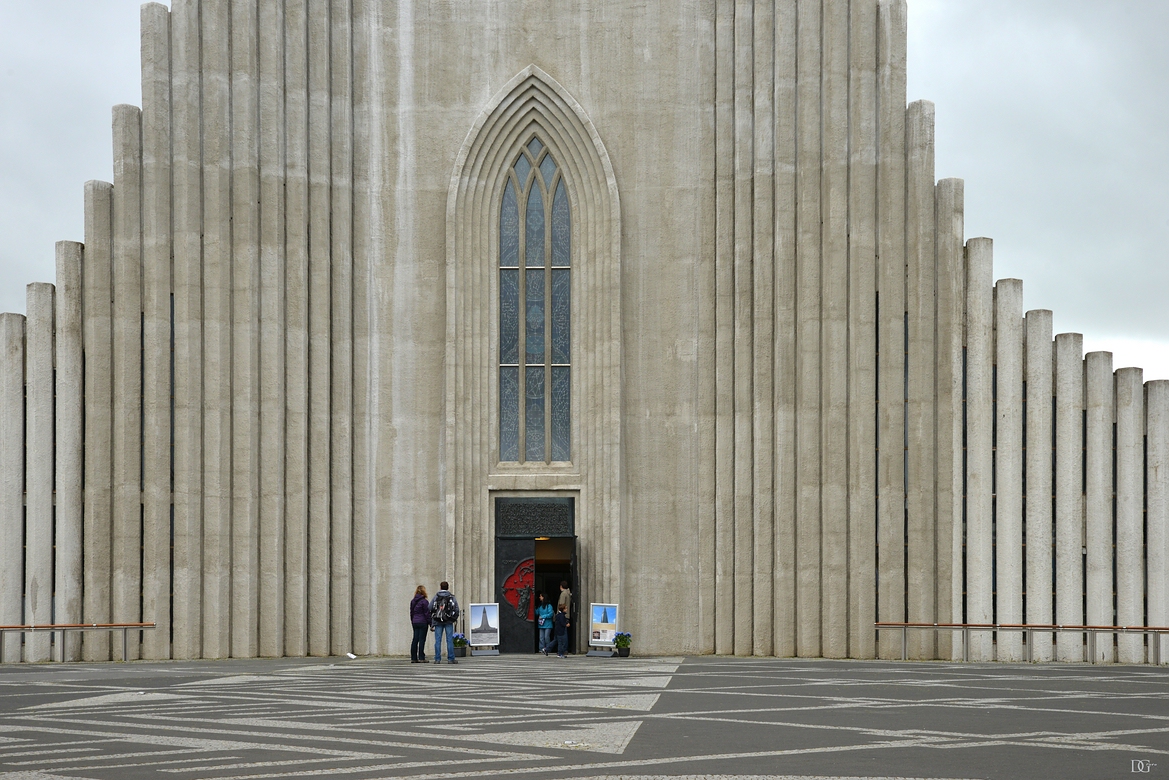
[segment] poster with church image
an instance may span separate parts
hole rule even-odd
[[[619,609],[617,604],[592,603],[590,606],[589,645],[611,647],[615,646],[615,638],[618,628],[618,613]]]
[[[500,642],[500,632],[499,607],[498,603],[471,603],[468,610],[469,632],[468,644],[473,647],[497,647]]]

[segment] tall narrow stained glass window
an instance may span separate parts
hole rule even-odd
[[[561,462],[571,460],[571,244],[570,208],[562,173],[550,153],[536,137],[523,147],[508,174],[502,197],[500,220],[499,348],[500,460],[504,462]]]

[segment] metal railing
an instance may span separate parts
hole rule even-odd
[[[4,637],[5,633],[31,633],[47,631],[54,632],[59,632],[58,647],[61,662],[65,662],[65,637],[67,631],[93,631],[100,630],[113,631],[122,630],[122,662],[127,661],[127,637],[129,631],[155,629],[156,623],[92,623],[88,624],[0,625],[0,659],[3,658]]]
[[[1114,626],[1053,624],[1009,624],[996,623],[984,624],[964,623],[876,622],[875,627],[879,630],[898,629],[901,633],[902,660],[907,660],[907,635],[909,630],[933,630],[936,637],[938,630],[962,631],[962,661],[969,661],[970,631],[1018,631],[1024,633],[1028,663],[1033,661],[1033,636],[1035,632],[1044,633],[1075,632],[1087,635],[1087,662],[1096,663],[1096,634],[1128,633],[1133,634],[1152,635],[1154,640],[1149,643],[1150,663],[1158,665],[1162,662],[1160,648],[1161,642],[1156,639],[1162,635],[1169,635],[1169,626]]]

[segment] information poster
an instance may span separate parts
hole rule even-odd
[[[614,647],[616,634],[618,629],[618,605],[593,603],[590,607],[590,632],[589,645],[593,646]]]
[[[473,647],[497,647],[500,643],[500,634],[499,607],[498,603],[471,603],[469,607],[469,644]]]

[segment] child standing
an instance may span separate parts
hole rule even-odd
[[[557,648],[557,654],[559,658],[565,658],[568,645],[568,629],[570,625],[568,618],[566,605],[562,604],[558,606],[558,611],[554,619],[555,641]]]

